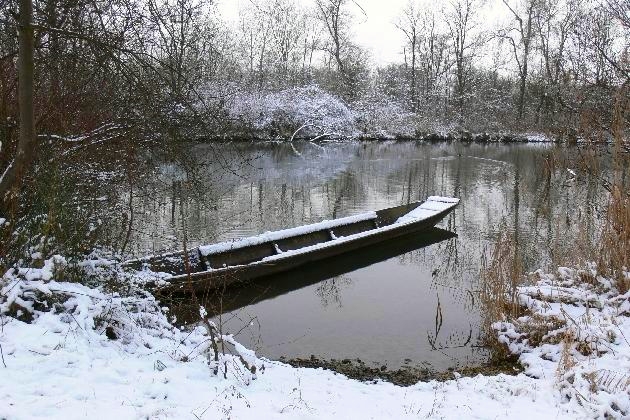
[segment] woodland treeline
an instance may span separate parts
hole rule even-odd
[[[68,136],[88,133],[108,123],[137,129],[200,124],[217,132],[229,132],[232,122],[224,109],[240,91],[267,92],[314,84],[349,103],[366,98],[384,98],[403,105],[406,110],[470,131],[505,129],[550,131],[559,136],[590,128],[598,131],[609,122],[617,87],[627,86],[630,75],[627,50],[630,33],[630,4],[624,0],[499,0],[491,4],[482,0],[455,0],[427,3],[410,0],[395,23],[408,43],[390,47],[401,51],[401,63],[378,68],[353,37],[353,29],[364,13],[354,0],[316,0],[303,6],[292,0],[254,0],[240,11],[237,26],[223,22],[212,2],[197,0],[46,0],[33,2],[33,23],[35,43],[35,118],[38,133]],[[18,2],[1,0],[0,57],[0,138],[3,143],[3,165],[11,152],[17,130]],[[487,17],[501,15],[494,23]]]
[[[21,214],[47,214],[52,207],[64,208],[63,192],[77,194],[76,182],[64,177],[65,187],[59,186],[64,174],[71,170],[84,178],[86,161],[104,157],[103,146],[119,138],[126,142],[111,152],[130,169],[138,159],[136,151],[156,142],[168,149],[173,139],[230,136],[258,136],[262,126],[266,137],[287,139],[302,126],[316,126],[326,120],[341,135],[354,136],[357,130],[343,134],[343,126],[355,124],[363,134],[379,133],[382,124],[404,125],[411,136],[438,130],[453,132],[541,132],[562,140],[592,139],[607,140],[621,129],[626,139],[629,77],[630,3],[626,0],[450,0],[443,2],[410,1],[393,24],[406,42],[390,47],[401,52],[401,62],[379,67],[353,35],[356,27],[366,16],[358,0],[254,0],[245,3],[236,22],[224,20],[211,0],[0,0],[0,187],[2,218],[18,219]],[[312,137],[330,131],[327,127],[315,127]],[[63,222],[52,226],[59,237]],[[132,186],[132,176],[128,173],[121,176]],[[66,210],[69,225],[75,221]],[[92,212],[87,219],[99,219]],[[39,183],[23,183],[37,178]]]
[[[244,3],[236,22],[226,21],[210,0],[0,0],[0,271],[39,255],[86,255],[97,247],[124,252],[134,227],[134,200],[142,179],[154,175],[155,166],[146,160],[150,154],[162,153],[161,162],[185,159],[179,140],[222,137],[291,139],[298,128],[308,138],[336,133],[337,137],[387,136],[400,131],[411,137],[439,131],[463,136],[482,132],[507,133],[541,132],[564,141],[616,139],[628,155],[630,3],[626,0],[451,0],[439,2],[409,1],[393,24],[406,42],[390,47],[400,52],[400,63],[379,66],[357,42],[354,30],[366,16],[358,0],[253,0]],[[167,187],[184,203],[181,181]],[[186,179],[184,191],[195,191],[193,179]],[[215,159],[224,159],[218,149]]]

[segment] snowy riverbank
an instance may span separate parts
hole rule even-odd
[[[522,289],[522,302],[530,308],[529,316],[511,324],[496,323],[501,338],[520,359],[527,369],[521,375],[465,378],[455,374],[452,381],[433,381],[403,388],[386,382],[362,383],[322,369],[293,368],[278,362],[260,359],[225,335],[226,355],[221,354],[217,365],[206,327],[184,332],[170,324],[167,313],[150,295],[137,291],[124,297],[73,283],[52,281],[55,267],[64,265],[62,258],[48,261],[44,268],[7,272],[3,279],[0,301],[0,345],[2,349],[0,392],[0,418],[206,418],[457,418],[563,418],[622,417],[629,414],[630,348],[630,292],[620,296],[610,281],[596,276],[592,272],[562,269],[553,275],[539,274],[539,284]],[[592,351],[585,352],[585,342]]]
[[[470,131],[480,128],[438,122],[434,119],[407,111],[403,103],[383,97],[370,97],[350,104],[314,84],[280,91],[263,93],[259,92],[248,93],[242,92],[231,96],[225,105],[225,111],[232,125],[226,134],[210,137],[205,132],[199,136],[205,139],[231,141],[245,140],[279,141],[319,139],[324,140],[419,140],[439,142],[457,141],[487,143],[511,143],[516,142],[549,143],[555,141],[553,137],[540,132],[514,132],[506,128],[488,127],[474,133]]]

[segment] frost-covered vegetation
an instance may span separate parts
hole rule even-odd
[[[253,137],[284,140],[295,139],[332,138],[336,139],[351,138],[414,138],[418,126],[418,119],[416,115],[406,110],[403,104],[394,100],[378,97],[365,99],[349,104],[342,99],[327,92],[317,85],[310,85],[268,93],[239,93],[229,100],[227,111],[237,130],[244,138]]]
[[[493,324],[501,343],[506,344],[510,352],[519,356],[519,360],[525,368],[524,373],[531,377],[554,383],[562,404],[591,418],[625,418],[630,412],[630,293],[627,289],[630,273],[626,271],[618,281],[599,275],[593,263],[581,269],[559,267],[555,273],[534,272],[530,275],[534,280],[533,285],[518,287],[518,298],[524,314],[510,322],[501,321]]]

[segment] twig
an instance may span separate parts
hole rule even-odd
[[[2,362],[5,368],[7,368],[7,365],[6,365],[3,353],[2,345],[0,343],[0,356],[2,360]]]
[[[219,351],[217,345],[214,327],[206,320],[204,319],[207,328],[208,328],[211,338],[212,347],[214,352],[214,358],[215,366],[214,364],[213,375],[217,375],[218,371],[219,357]],[[227,375],[227,367],[226,370],[225,375]]]
[[[315,124],[306,123],[300,127],[294,132],[289,141],[292,142],[297,134],[299,132],[303,129],[310,126],[313,127],[320,128],[314,125]]]

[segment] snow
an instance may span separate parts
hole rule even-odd
[[[392,98],[377,95],[349,104],[338,97],[327,92],[317,85],[286,89],[276,92],[241,92],[234,95],[226,105],[226,110],[232,119],[238,121],[244,126],[258,131],[258,135],[291,139],[299,130],[299,136],[312,139],[325,134],[329,137],[343,137],[350,138],[362,136],[386,139],[402,136],[410,137],[414,136],[418,125],[418,117],[411,112],[400,102]]]
[[[426,201],[431,201],[447,203],[451,203],[455,204],[459,203],[460,199],[458,198],[449,197],[437,196],[429,196]]]
[[[45,261],[42,268],[18,268],[18,274],[24,277],[27,281],[40,280],[47,281],[52,279],[55,268],[59,265],[65,265],[66,263],[65,259],[62,256],[56,255],[50,259]],[[41,258],[41,253],[34,253],[32,257],[35,259]]]
[[[361,214],[330,220],[325,220],[321,222],[283,230],[272,232],[267,232],[257,236],[236,239],[232,241],[228,241],[199,247],[200,253],[204,256],[228,251],[275,241],[299,235],[308,234],[313,232],[330,230],[336,227],[363,221],[376,219],[376,212],[367,212]],[[445,210],[457,204],[460,199],[445,197],[431,196],[418,208],[407,215],[399,219],[398,222],[406,222],[417,221],[424,218],[432,216],[437,212]],[[327,244],[334,243],[338,239],[343,239],[334,237],[332,241],[315,245],[309,248],[317,249]],[[353,235],[343,238],[347,241],[361,237],[371,231]],[[281,252],[284,256],[293,255],[288,252]],[[295,251],[301,251],[307,249],[303,248]],[[430,212],[422,212],[422,210],[429,210]],[[409,215],[413,215],[408,218],[403,218]],[[273,258],[278,256],[268,257]]]
[[[278,254],[263,258],[260,262],[253,263],[251,264],[263,263],[267,263],[271,261],[277,261],[297,255],[305,254],[316,251],[336,246],[359,239],[379,235],[385,232],[400,228],[402,225],[415,223],[429,217],[433,216],[441,210],[424,210],[428,213],[422,216],[420,212],[415,213],[419,208],[425,205],[434,208],[439,207],[445,210],[456,205],[459,200],[455,199],[447,198],[448,200],[457,200],[457,202],[451,202],[447,203],[428,200],[419,207],[400,218],[395,223],[374,229],[346,236],[338,237],[331,235],[331,240],[304,247],[298,249],[280,252]],[[338,221],[343,219],[334,219]]]
[[[552,142],[554,141],[550,137],[543,133],[527,133],[525,136],[527,142],[538,143],[545,143]]]
[[[287,140],[298,127],[308,125],[301,134],[312,137],[322,134],[323,131],[340,133],[345,136],[352,136],[355,130],[353,127],[354,115],[350,108],[340,99],[326,92],[316,85],[298,87],[270,93],[240,93],[232,98],[227,106],[227,110],[231,118],[257,130],[267,130],[274,134],[276,130],[281,129]]]
[[[347,236],[337,237],[331,238],[331,240],[300,248],[293,250],[285,251],[262,259],[260,263],[264,263],[272,261],[276,261],[292,257],[292,256],[306,254],[316,251],[340,245],[344,243],[351,242],[361,238],[378,235],[382,233],[399,227],[399,225],[392,224],[383,227],[362,232]]]
[[[14,160],[12,160],[7,166],[2,174],[1,176],[0,174],[0,182],[2,182],[4,178],[10,171],[14,163]]]
[[[406,388],[383,382],[364,383],[321,369],[294,368],[279,362],[263,359],[241,345],[227,332],[218,335],[217,346],[226,348],[215,362],[209,332],[213,327],[208,321],[190,330],[182,330],[169,323],[167,312],[147,293],[137,290],[127,296],[49,278],[49,270],[35,271],[23,268],[6,272],[0,284],[0,400],[0,418],[21,419],[42,418],[188,418],[211,419],[227,418],[302,419],[339,418],[550,418],[565,419],[588,418],[622,418],[630,411],[628,395],[630,292],[623,295],[615,292],[612,281],[600,277],[590,268],[591,284],[580,282],[585,277],[583,271],[563,267],[554,274],[536,273],[538,284],[521,289],[522,301],[538,316],[563,316],[574,321],[566,326],[582,333],[579,339],[598,344],[600,352],[588,357],[571,353],[577,363],[566,370],[560,370],[563,344],[550,339],[539,347],[531,346],[523,331],[526,319],[517,324],[500,322],[496,325],[499,335],[527,366],[526,374],[464,377],[454,372],[450,381],[420,383]],[[17,304],[33,313],[32,323],[27,323],[6,315]],[[45,261],[44,268],[63,265],[63,260],[57,257]],[[108,327],[115,333],[116,339],[106,338]],[[108,265],[102,261],[93,265],[98,269]],[[27,280],[26,273],[40,273]],[[207,311],[200,307],[200,315],[205,318]]]
[[[397,220],[397,223],[410,223],[419,221],[430,217],[440,212],[445,211],[455,206],[459,203],[459,199],[449,197],[429,196],[427,200],[418,207]]]
[[[418,207],[400,218],[393,224],[343,237],[337,237],[331,234],[331,240],[300,248],[295,250],[283,251],[274,243],[277,254],[264,258],[260,261],[251,264],[262,264],[316,251],[336,246],[362,238],[378,235],[391,230],[398,229],[401,225],[415,223],[456,206],[460,199],[447,197],[431,196]],[[339,226],[376,218],[375,211],[361,214],[274,232],[268,232],[258,236],[245,238],[199,247],[200,253],[205,256],[254,245],[276,241],[285,238],[317,231],[329,230]],[[219,272],[222,267],[214,270]],[[238,266],[232,266],[228,269],[232,269]]]
[[[598,275],[594,263],[583,269],[559,267],[555,273],[536,272],[531,276],[538,279],[533,286],[519,288],[520,303],[528,308],[531,313],[512,322],[497,322],[494,326],[498,333],[500,341],[506,344],[511,352],[518,355],[527,375],[547,381],[554,379],[563,404],[592,418],[628,418],[630,410],[630,292],[621,295],[615,287],[615,282]],[[544,333],[538,344],[532,332],[538,330]],[[630,273],[626,272],[625,277],[630,281]]]
[[[411,138],[423,138],[422,133],[429,133],[445,138],[490,142],[512,141],[538,143],[549,143],[555,141],[544,133],[536,132],[516,133],[499,131],[492,134],[486,133],[471,134],[455,124],[443,124],[428,114],[411,112],[403,101],[379,92],[373,92],[363,95],[361,99],[348,103],[317,85],[312,85],[285,89],[278,91],[255,92],[241,91],[236,87],[209,86],[205,93],[207,101],[214,101],[219,91],[225,91],[219,97],[228,99],[223,105],[231,120],[236,122],[237,128],[262,139],[293,139],[292,135],[299,131],[297,138],[313,139],[322,135],[328,138],[371,138],[382,139]]]
[[[32,325],[26,325],[16,320],[5,323],[2,338],[6,368],[0,367],[3,379],[0,384],[0,416],[13,419],[40,417],[72,419],[85,418],[186,418],[217,419],[221,418],[308,419],[331,418],[399,418],[470,416],[474,413],[483,418],[503,417],[509,412],[516,412],[516,418],[554,413],[560,418],[572,418],[554,407],[557,402],[550,387],[538,386],[533,379],[523,377],[516,383],[506,376],[465,378],[442,383],[433,382],[417,385],[406,389],[386,383],[364,384],[326,371],[310,369],[295,369],[283,364],[255,359],[262,372],[248,382],[240,377],[247,372],[237,370],[235,357],[225,358],[229,361],[228,378],[213,374],[204,355],[194,349],[195,344],[207,338],[198,331],[186,338],[175,330],[169,338],[146,337],[145,341],[153,348],[138,348],[109,340],[93,331],[47,317]],[[174,341],[175,337],[184,339],[183,345]],[[188,353],[190,358],[185,362],[181,360]]]
[[[367,212],[361,214],[330,220],[325,220],[321,222],[273,232],[267,232],[257,236],[242,238],[210,245],[200,246],[199,251],[204,256],[261,244],[276,241],[290,237],[307,234],[318,231],[329,230],[333,228],[362,221],[371,220],[376,218],[376,212]]]

